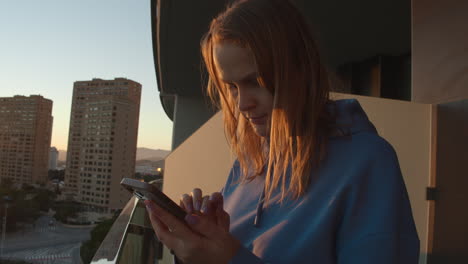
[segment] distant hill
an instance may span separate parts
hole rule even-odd
[[[137,148],[137,151],[136,160],[141,160],[156,161],[163,160],[170,152],[171,151],[158,149],[141,148]],[[59,155],[58,160],[61,161],[65,161],[66,159],[67,151],[65,150],[57,150],[59,151]]]
[[[155,167],[164,168],[164,160],[153,161],[151,160],[137,160],[135,164],[137,166],[151,165],[151,166]]]
[[[145,160],[156,161],[164,159],[170,152],[170,151],[158,149],[141,148],[137,148],[137,151],[136,160]]]

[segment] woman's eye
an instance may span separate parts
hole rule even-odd
[[[232,93],[237,93],[237,86],[234,84],[228,84],[229,91]]]

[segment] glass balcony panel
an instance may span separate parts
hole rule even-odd
[[[158,240],[153,230],[144,204],[133,196],[124,208],[107,235],[92,260],[91,264],[122,264],[126,263],[143,264],[156,264],[161,259],[162,253],[162,245]]]

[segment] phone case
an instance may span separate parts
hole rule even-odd
[[[123,178],[120,184],[137,197],[142,200],[148,199],[154,201],[158,205],[176,217],[183,222],[185,221],[186,212],[161,191],[156,187],[150,184],[133,179],[127,178]]]

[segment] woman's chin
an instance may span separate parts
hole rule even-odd
[[[254,130],[257,135],[261,137],[268,137],[269,135],[269,133],[267,133],[267,129],[266,125],[253,125]]]

